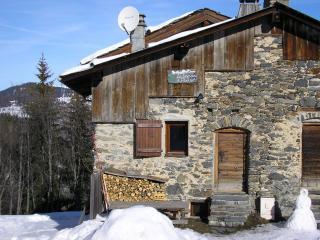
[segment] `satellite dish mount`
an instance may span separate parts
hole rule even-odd
[[[121,29],[127,33],[130,37],[131,34],[138,25],[139,23],[139,13],[137,9],[131,6],[128,6],[121,10],[118,16],[118,24],[120,28]]]

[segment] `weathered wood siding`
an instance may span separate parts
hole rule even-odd
[[[274,26],[271,32],[274,34],[283,34],[283,54],[285,60],[320,60],[320,32],[309,26],[305,24],[290,18],[284,18],[282,22]]]
[[[303,178],[320,178],[320,125],[304,125],[303,127],[302,138],[302,174]]]
[[[223,31],[195,40],[188,42],[189,50],[180,61],[175,58],[176,48],[169,49],[165,50],[154,56],[144,58],[129,64],[117,66],[105,73],[102,81],[92,88],[93,97],[93,122],[133,122],[137,119],[146,119],[148,110],[148,101],[149,97],[195,97],[204,92],[204,76],[205,70],[218,71],[244,71],[253,69],[253,40],[255,28],[246,24],[227,31]],[[198,79],[197,83],[189,84],[168,84],[168,70],[191,69],[196,70]]]

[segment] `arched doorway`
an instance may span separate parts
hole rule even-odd
[[[245,130],[241,129],[233,128],[226,128],[215,131],[215,158],[214,169],[215,167],[214,176],[215,190],[219,192],[247,192],[247,168],[248,170],[247,161],[249,132]]]

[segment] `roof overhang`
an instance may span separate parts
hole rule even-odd
[[[317,20],[311,17],[280,3],[276,3],[273,7],[266,8],[259,11],[246,16],[229,21],[227,21],[211,28],[208,28],[198,32],[152,47],[147,48],[140,51],[129,54],[122,57],[118,58],[112,60],[96,66],[88,70],[60,77],[62,83],[73,89],[83,95],[91,91],[92,82],[90,82],[98,76],[102,77],[101,72],[105,69],[109,67],[131,61],[148,56],[167,49],[172,48],[199,38],[207,36],[214,33],[232,28],[242,24],[250,23],[266,16],[274,14],[282,14],[290,17],[296,20],[307,24],[315,29],[320,31],[320,22]],[[89,86],[90,84],[90,88],[84,91],[84,86]],[[87,84],[82,81],[87,81],[90,80]],[[77,88],[78,83],[81,87]]]

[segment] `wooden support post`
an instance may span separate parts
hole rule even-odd
[[[100,172],[94,172],[91,176],[90,198],[90,219],[94,219],[95,218],[97,214],[101,213],[104,209],[103,205],[102,196],[101,181]]]

